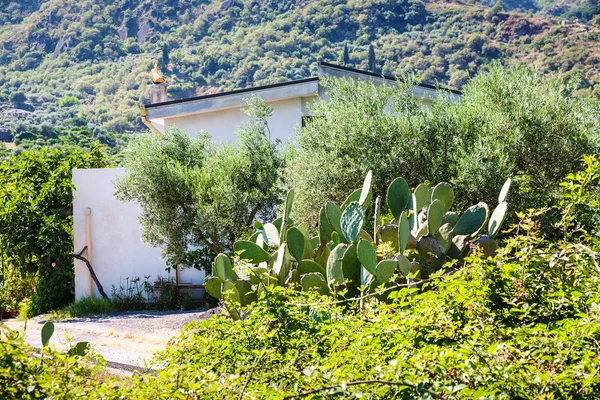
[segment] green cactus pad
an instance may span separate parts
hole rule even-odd
[[[277,275],[279,284],[284,285],[288,275],[291,268],[291,260],[287,248],[286,243],[283,243],[278,250],[271,258],[274,258],[273,267],[273,272]]]
[[[455,235],[471,235],[479,231],[485,223],[487,219],[489,210],[487,204],[483,202],[481,202],[476,205],[472,206],[468,209],[465,212],[461,217],[453,229]]]
[[[442,225],[444,224],[448,224],[452,227],[454,227],[457,223],[459,219],[459,217],[458,213],[454,212],[448,212],[443,216],[442,221]]]
[[[239,254],[241,260],[254,264],[258,264],[262,262],[269,261],[272,256],[261,247],[254,243],[249,241],[245,241],[235,241],[233,248],[235,253]]]
[[[338,234],[342,234],[341,223],[341,219],[342,211],[335,203],[329,202],[326,205],[326,215],[329,222],[334,229]]]
[[[436,200],[440,200],[442,204],[444,213],[449,211],[454,201],[454,190],[451,184],[446,182],[441,182],[433,188],[432,194],[431,198],[432,202]]]
[[[264,242],[270,247],[275,248],[279,247],[280,243],[279,231],[275,225],[271,223],[268,223],[263,225],[262,233]]]
[[[342,261],[343,255],[347,248],[347,244],[339,244],[332,250],[329,256],[326,269],[327,275],[327,281],[330,286],[335,286],[344,282],[344,279],[342,267]]]
[[[487,257],[494,257],[499,249],[499,246],[495,239],[489,236],[485,235],[477,239],[473,244],[478,247]]]
[[[436,240],[441,244],[446,254],[450,248],[452,244],[452,239],[453,235],[452,226],[447,223],[441,226],[438,231],[435,235],[433,235]]]
[[[511,186],[512,180],[511,178],[508,178],[503,185],[499,194],[498,201],[499,205],[505,202],[506,200]]]
[[[409,224],[407,216],[407,211],[403,211],[399,217],[398,234],[398,241],[399,251],[402,252],[407,248],[410,232]]]
[[[366,200],[362,203],[360,203],[362,191],[362,189],[357,189],[349,196],[346,199],[342,205],[341,208],[343,211],[350,203],[355,202],[359,202],[359,204],[361,204],[362,209],[366,211],[370,204],[372,200],[372,192],[369,192]]]
[[[401,274],[404,276],[408,276],[411,272],[411,270],[412,266],[410,261],[407,257],[402,254],[397,255],[397,260]]]
[[[246,280],[236,280],[234,283],[239,295],[240,305],[245,306],[257,300],[256,292],[253,291],[252,286],[250,281]]]
[[[213,267],[213,275],[216,276],[223,282],[230,280],[235,280],[239,278],[233,269],[230,259],[224,254],[220,253],[215,259]],[[254,246],[258,247],[258,246],[253,243]],[[258,248],[263,251],[261,247]]]
[[[334,228],[329,221],[326,214],[325,208],[323,207],[320,212],[319,217],[319,237],[321,241],[326,240],[331,240],[331,235],[334,230]]]
[[[313,252],[316,250],[320,243],[320,241],[319,237],[313,237],[309,239],[309,243],[310,247]]]
[[[371,193],[372,175],[373,175],[371,170],[369,170],[366,175],[363,184],[361,191],[360,197],[358,201],[361,206],[363,207],[367,206],[368,208],[368,204],[372,195]]]
[[[41,330],[41,338],[43,347],[47,347],[49,344],[49,342],[54,333],[55,327],[53,322],[49,321],[44,324],[44,325]]]
[[[239,312],[236,307],[236,305],[240,304],[240,296],[236,286],[233,281],[227,281],[223,283],[222,292],[222,298],[227,309],[229,313],[233,320],[239,320],[240,318]]]
[[[495,237],[500,230],[502,224],[505,218],[508,204],[504,202],[498,205],[493,212],[490,218],[488,226],[488,232],[491,237]]]
[[[309,273],[313,273],[317,272],[322,274],[325,279],[326,275],[326,270],[320,265],[316,262],[311,260],[302,260],[298,265],[297,270],[300,275],[301,276]]]
[[[469,248],[468,235],[457,235],[452,237],[452,243],[449,248],[447,254],[451,259],[458,259],[465,255]]]
[[[260,230],[264,229],[263,228],[263,224],[259,221],[254,221],[254,225],[255,229]]]
[[[380,234],[381,242],[386,243],[390,243],[394,249],[398,249],[398,226],[392,224],[381,227]]]
[[[375,273],[376,278],[379,283],[388,283],[394,274],[398,262],[391,260],[382,260],[377,264],[376,269],[376,275]]]
[[[293,203],[295,197],[295,193],[294,189],[291,189],[288,193],[286,197],[285,205],[284,210],[284,214],[283,218],[285,222],[289,221],[290,216]]]
[[[429,227],[427,223],[423,223],[419,228],[415,235],[415,238],[418,240],[429,233]]]
[[[441,268],[445,262],[445,254],[444,250],[442,246],[436,239],[429,235],[428,235],[421,238],[418,243],[417,250],[420,256],[431,269],[436,270]]]
[[[349,280],[354,286],[360,286],[360,274],[361,264],[357,256],[357,243],[352,243],[345,252],[342,258],[342,269],[343,275],[345,280]]]
[[[326,282],[322,274],[315,272],[306,274],[301,277],[301,282],[302,290],[306,292],[313,290],[317,290],[321,295],[326,295],[330,292]]]
[[[361,264],[371,275],[375,275],[376,273],[377,257],[375,249],[371,242],[362,239],[358,242],[357,251],[357,255],[359,260]]]
[[[217,277],[212,276],[214,277],[209,277],[205,279],[205,289],[207,293],[211,296],[216,299],[221,299],[221,291],[222,281]]]
[[[314,257],[315,262],[316,262],[324,268],[326,268],[327,262],[329,256],[331,251],[327,245],[320,245],[317,249],[315,253],[315,259]]]
[[[287,235],[287,242],[289,250],[292,255],[297,261],[302,261],[303,257],[305,242],[305,238],[303,234],[299,229],[293,227],[288,230]]]
[[[365,216],[364,212],[362,208],[358,202],[353,202],[346,208],[342,214],[340,223],[341,225],[342,233],[348,242],[354,242],[358,236],[364,222]]]
[[[434,199],[430,205],[427,211],[427,221],[429,234],[434,235],[436,234],[439,228],[442,224],[443,215],[445,214],[444,205],[440,199]]]
[[[395,218],[398,218],[403,210],[405,210],[408,204],[411,193],[410,194],[410,189],[406,181],[402,178],[397,178],[389,185],[387,193],[387,202],[390,209]]]
[[[414,207],[417,213],[426,206],[427,202],[428,202],[429,192],[430,187],[426,184],[422,183],[417,186],[414,191],[415,201]]]

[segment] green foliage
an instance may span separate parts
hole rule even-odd
[[[600,130],[596,122],[599,114],[593,103],[579,100],[572,96],[573,86],[558,76],[543,76],[528,67],[503,67],[495,65],[486,72],[478,75],[464,88],[462,101],[450,101],[447,94],[440,93],[431,110],[422,108],[412,96],[407,84],[381,86],[348,80],[324,81],[329,90],[330,100],[312,104],[313,119],[297,134],[298,147],[288,165],[287,184],[298,191],[296,204],[297,218],[316,225],[318,214],[313,205],[330,201],[341,202],[365,170],[373,169],[373,196],[384,195],[387,182],[401,174],[412,188],[421,182],[449,181],[457,188],[456,202],[462,207],[480,200],[493,204],[501,186],[508,176],[513,176],[514,209],[543,208],[553,203],[559,195],[559,184],[562,177],[577,170],[579,159],[585,154],[600,154]],[[392,202],[387,204],[396,218],[401,210]],[[428,192],[417,191],[417,202],[423,202]],[[551,214],[546,218],[557,218]]]
[[[562,27],[560,19],[539,17],[564,14],[589,18],[597,11],[597,5],[586,1],[550,2],[539,0],[505,0],[505,12],[491,12],[494,0],[470,0],[460,6],[450,2],[413,0],[391,1],[367,0],[359,2],[321,0],[269,2],[260,6],[250,1],[224,2],[215,0],[141,1],[117,0],[68,0],[24,1],[8,0],[0,11],[0,62],[2,69],[0,84],[0,106],[11,107],[8,100],[13,93],[25,93],[32,113],[22,118],[2,117],[2,125],[13,126],[22,123],[34,137],[18,142],[20,149],[46,145],[60,147],[67,143],[89,148],[90,135],[109,147],[113,156],[125,147],[126,135],[144,132],[146,127],[140,122],[138,104],[148,102],[149,71],[157,61],[168,82],[170,95],[174,99],[307,77],[317,73],[317,60],[334,62],[339,54],[344,65],[373,70],[371,46],[377,51],[376,70],[389,76],[413,71],[428,82],[438,82],[459,88],[496,58],[507,63],[525,60],[545,72],[560,71],[569,76],[581,76],[578,95],[597,97],[600,92],[599,76],[596,70],[598,30],[574,26]],[[77,96],[83,105],[77,112],[89,124],[83,129],[73,123],[73,109],[56,107],[64,96]],[[36,134],[47,121],[53,121],[57,137]],[[534,9],[537,14],[525,15],[527,9]]]
[[[388,188],[387,202],[398,217],[385,227],[374,223],[373,239],[362,227],[367,220],[363,207],[368,208],[373,174],[370,170],[366,175],[362,188],[353,192],[341,208],[334,203],[327,203],[320,224],[317,231],[325,236],[311,238],[305,223],[297,224],[289,218],[294,191],[289,195],[284,210],[284,216],[273,223],[256,223],[257,231],[249,239],[234,242],[235,264],[224,254],[219,254],[215,259],[207,290],[211,296],[223,300],[232,318],[238,319],[242,314],[238,307],[249,304],[270,287],[276,285],[309,291],[316,290],[322,294],[331,294],[335,297],[352,297],[359,293],[376,292],[383,301],[391,288],[413,284],[413,280],[424,280],[432,273],[442,268],[447,259],[455,259],[462,263],[473,247],[477,247],[488,256],[495,256],[498,246],[493,237],[498,231],[506,213],[506,202],[501,203],[495,211],[495,221],[490,236],[481,236],[480,232],[488,219],[488,205],[482,202],[471,207],[461,216],[449,212],[454,198],[454,191],[448,183],[438,184],[423,201],[416,201],[423,191],[423,184],[412,194],[404,178],[395,178]],[[505,185],[499,199],[506,198],[509,184]],[[358,193],[360,202],[350,200]],[[404,254],[410,242],[412,249]]]
[[[59,319],[78,318],[93,316],[99,316],[108,314],[117,310],[113,302],[102,297],[84,297],[76,301],[59,310],[55,314],[55,318]]]
[[[63,152],[44,149],[38,152],[27,151],[18,156],[0,163],[0,265],[4,271],[11,271],[11,278],[4,281],[4,291],[13,296],[12,302],[28,297],[31,301],[31,313],[36,314],[64,305],[71,300],[74,276],[73,259],[69,256],[73,253],[72,224],[72,168],[104,168],[107,164],[105,156],[98,147],[88,152],[80,151]],[[15,293],[15,287],[30,289],[30,293]],[[26,282],[26,286],[22,283],[16,284],[20,280]]]
[[[58,101],[58,106],[62,108],[65,107],[70,107],[76,105],[78,105],[80,102],[78,98],[74,96],[66,96],[62,98]]]
[[[277,186],[283,165],[276,143],[270,142],[266,120],[271,111],[263,102],[261,107],[249,107],[250,121],[243,126],[238,133],[239,140],[234,144],[215,145],[204,132],[194,139],[176,131],[171,131],[162,136],[142,135],[133,142],[124,164],[127,169],[127,175],[117,183],[118,195],[121,199],[137,202],[142,208],[140,221],[144,240],[153,245],[162,248],[164,257],[169,264],[205,268],[204,259],[190,259],[194,248],[204,248],[216,254],[232,250],[233,242],[251,227],[256,218],[268,218],[272,213],[279,196]]]

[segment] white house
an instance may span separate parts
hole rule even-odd
[[[155,133],[160,134],[169,126],[178,128],[190,135],[194,135],[201,131],[207,131],[218,142],[235,140],[237,127],[245,122],[248,117],[242,110],[247,106],[245,99],[251,96],[259,96],[272,106],[274,113],[268,123],[274,139],[287,140],[310,114],[307,105],[318,98],[327,98],[327,94],[319,82],[319,76],[325,76],[372,80],[376,84],[396,81],[393,77],[382,76],[373,73],[321,62],[318,76],[299,80],[185,99],[166,101],[166,86],[163,82],[152,86],[152,98],[159,101],[144,106],[140,109],[143,122]],[[113,285],[117,287],[129,279],[151,275],[151,281],[160,276],[167,277],[166,264],[160,258],[160,251],[143,243],[137,218],[140,209],[137,205],[118,201],[114,196],[114,179],[124,173],[124,169],[75,169],[73,173],[73,182],[75,186],[73,211],[74,217],[74,251],[79,252],[87,245],[87,255],[107,294]],[[75,262],[75,292],[77,298],[98,294],[85,264],[79,260]],[[201,285],[204,281],[204,273],[194,270],[185,270],[170,273],[181,285]],[[421,100],[425,106],[431,103],[438,93],[434,85],[420,84],[413,87],[414,96]],[[444,88],[444,94],[458,100],[461,92]]]

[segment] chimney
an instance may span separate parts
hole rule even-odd
[[[165,81],[160,83],[153,83],[150,89],[150,104],[160,103],[168,101],[167,94],[167,86]]]

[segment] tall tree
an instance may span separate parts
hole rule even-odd
[[[368,55],[368,70],[372,72],[375,72],[375,63],[376,65],[375,53],[373,45],[372,44],[369,46]]]
[[[343,63],[344,65],[348,65],[350,62],[350,60],[348,46],[347,41],[345,44],[344,42],[343,53]]]

